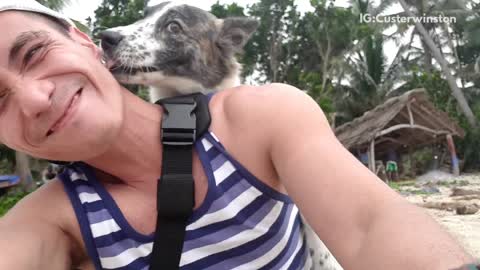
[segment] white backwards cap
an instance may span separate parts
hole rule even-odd
[[[58,12],[48,8],[42,5],[34,0],[0,0],[0,12],[5,11],[13,10],[24,11],[28,11],[43,14],[58,19],[62,23],[68,26],[75,26],[73,22],[67,17]]]

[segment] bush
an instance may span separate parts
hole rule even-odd
[[[1,217],[7,213],[16,203],[28,194],[29,193],[22,192],[18,192],[20,193],[12,194],[8,194],[0,197],[0,217]]]
[[[422,174],[426,172],[431,168],[431,164],[434,158],[434,153],[432,148],[430,147],[426,147],[424,148],[414,152],[413,155],[414,162],[415,166],[414,170],[415,170],[416,175]]]
[[[468,171],[473,170],[480,170],[480,129],[475,129],[468,127],[464,128],[466,133],[464,138],[461,141],[460,139],[456,140],[456,144],[458,147],[457,154],[458,152],[460,156],[465,162],[464,169]]]

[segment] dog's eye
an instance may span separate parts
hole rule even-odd
[[[172,33],[176,34],[180,32],[182,29],[180,25],[176,22],[170,22],[167,26],[167,30]]]

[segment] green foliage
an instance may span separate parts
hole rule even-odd
[[[54,10],[60,11],[58,10],[60,10],[72,1],[70,0],[37,0],[37,2]]]
[[[326,114],[334,112],[334,105],[331,96],[332,91],[334,90],[331,84],[327,85],[326,89],[322,89],[322,75],[318,72],[300,72],[297,85],[300,89],[304,89],[319,105]]]
[[[415,168],[417,174],[422,174],[426,172],[430,167],[432,160],[433,162],[434,154],[433,150],[431,147],[428,147],[424,148],[414,152],[412,156],[413,160],[414,160]]]
[[[0,217],[1,217],[7,213],[15,204],[28,194],[29,193],[19,192],[21,193],[3,195],[2,197],[0,194]]]
[[[298,58],[297,50],[293,45],[293,41],[296,37],[293,33],[297,26],[300,15],[297,10],[293,0],[261,0],[249,7],[249,15],[259,19],[260,25],[252,37],[251,57],[253,57],[249,63],[254,63],[256,70],[260,72],[265,78],[260,81],[265,82],[287,82],[286,78],[291,68],[295,66],[295,59]]]
[[[14,165],[6,160],[7,159],[0,159],[0,175],[11,174],[13,174],[12,173],[14,169]]]
[[[387,99],[387,91],[390,89],[383,84],[391,82],[385,80],[385,73],[386,59],[383,50],[383,37],[377,34],[365,37],[362,41],[363,45],[357,53],[358,60],[352,62],[353,66],[353,70],[351,75],[352,79],[349,86],[338,89],[336,93],[336,110],[342,113],[339,118],[339,123],[348,122],[381,104]]]
[[[227,17],[244,17],[246,16],[244,7],[242,7],[235,3],[229,4],[221,4],[217,1],[216,3],[212,5],[210,12],[218,18],[223,19]],[[243,52],[240,56],[237,56],[237,59],[242,66],[242,78],[250,75],[254,72],[255,68],[255,63],[256,59],[255,54],[255,49],[252,40],[245,45]]]
[[[149,102],[150,101],[149,97],[149,93],[147,88],[143,87],[139,87],[138,91],[135,93],[136,95],[144,100]]]
[[[89,35],[91,35],[91,33],[90,29],[88,25],[84,25],[84,24],[76,20],[72,19],[71,19],[77,28],[81,31]]]
[[[242,17],[246,16],[245,13],[244,8],[235,3],[221,5],[218,0],[216,3],[212,5],[210,12],[218,18],[235,17],[235,16]]]
[[[352,47],[352,42],[359,37],[360,30],[357,16],[353,13],[351,8],[344,8],[333,6],[333,2],[313,0],[312,4],[315,10],[311,12],[306,13],[303,20],[305,20],[309,38],[315,43],[320,50],[326,50],[327,46],[331,47],[331,52],[332,56],[338,56],[343,54],[347,49]]]
[[[471,128],[465,121],[463,123],[464,129],[466,132],[465,138],[456,140],[457,152],[461,154],[461,157],[464,161],[464,170],[480,170],[480,128],[475,129]],[[479,115],[477,110],[477,119],[480,119]]]
[[[94,38],[97,39],[98,33],[105,29],[114,27],[119,26],[127,25],[132,23],[142,18],[145,4],[145,0],[103,0],[102,4],[95,11],[95,19],[94,28],[92,33]]]
[[[408,181],[398,181],[400,182],[395,181],[391,181],[387,184],[393,189],[399,191],[403,188],[406,187],[411,187],[415,185],[415,180],[410,180]]]
[[[427,92],[429,96],[429,100],[439,109],[446,112],[453,118],[460,118],[460,113],[457,108],[456,103],[451,93],[450,89],[446,80],[442,78],[440,71],[427,72],[423,71],[417,66],[412,72],[412,76],[410,80],[404,87],[406,89],[424,88]]]
[[[0,143],[0,175],[3,174],[10,174],[14,171],[15,163],[15,152],[4,145]]]
[[[399,187],[398,182],[396,182],[390,181],[388,184],[390,187],[391,188],[397,191],[400,191],[400,185]]]

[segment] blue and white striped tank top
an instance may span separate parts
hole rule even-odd
[[[274,190],[257,179],[226,152],[224,148],[212,132],[206,132],[195,145],[208,179],[208,190],[202,205],[194,211],[188,223],[181,261],[181,270],[204,269],[310,269],[311,261],[306,243],[298,210],[289,197]],[[135,270],[148,270],[154,235],[143,235],[134,230],[128,223],[113,199],[95,177],[92,168],[83,163],[75,163],[67,168],[60,176],[74,208],[89,256],[94,262],[96,269]]]

